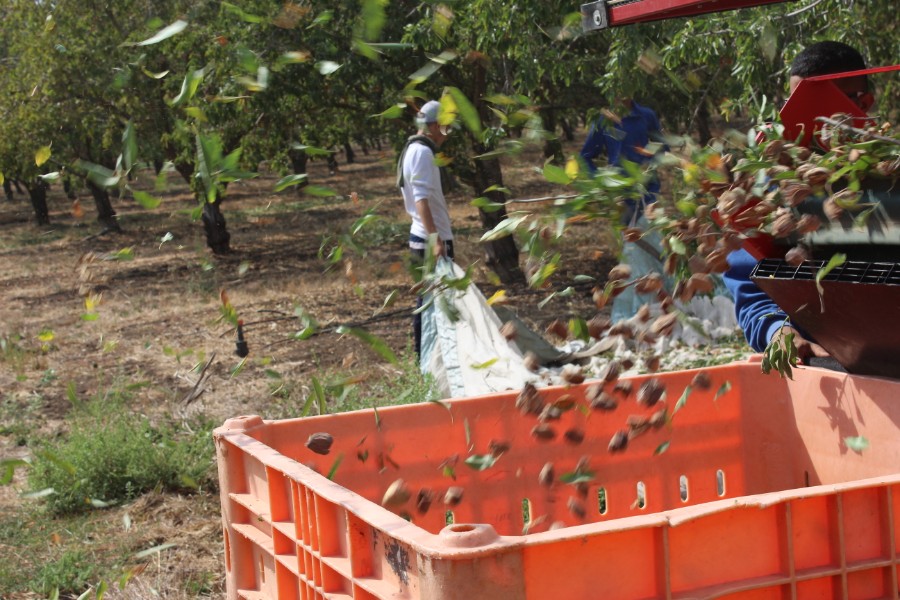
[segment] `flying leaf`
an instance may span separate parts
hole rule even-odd
[[[49,144],[40,148],[36,151],[35,156],[35,162],[36,166],[41,166],[47,162],[51,156],[51,148]]]
[[[124,45],[147,46],[156,44],[174,36],[182,31],[187,27],[188,23],[183,20],[178,20],[164,28],[148,39],[135,43],[129,43]]]
[[[278,192],[282,191],[288,187],[296,185],[306,181],[308,176],[305,174],[295,174],[284,177],[277,182],[273,191]]]
[[[713,399],[714,402],[718,400],[722,396],[730,391],[732,387],[731,381],[725,381],[720,387],[717,391]]]
[[[687,385],[684,390],[681,396],[675,405],[673,411],[673,415],[686,405],[686,403],[692,391],[692,385]]]
[[[312,186],[305,186],[302,190],[304,194],[308,194],[313,196],[324,197],[333,197],[339,195],[332,189],[327,187],[321,186]]]
[[[493,466],[496,462],[497,458],[490,454],[483,455],[471,455],[463,462],[472,468],[478,471],[483,471]]]
[[[572,179],[565,169],[556,166],[549,163],[544,166],[543,173],[544,177],[548,182],[558,184],[566,185],[570,183]]]
[[[49,182],[54,182],[60,179],[60,173],[57,171],[48,173],[38,176],[43,180]]]
[[[152,196],[151,194],[141,191],[128,188],[130,189],[135,200],[139,205],[145,209],[155,209],[161,204],[161,200]]]
[[[489,360],[482,363],[476,364],[471,364],[471,368],[478,370],[487,368],[491,366],[496,363],[500,359],[494,358]]]
[[[332,74],[342,67],[341,65],[332,61],[321,61],[316,63],[316,68],[321,74],[326,76]]]
[[[334,476],[336,473],[344,457],[343,453],[340,453],[335,459],[326,477],[330,480],[333,480]]]
[[[46,497],[56,493],[55,488],[49,487],[43,489],[31,492],[22,493],[20,497],[27,499],[37,499]]]
[[[159,554],[163,551],[178,546],[174,543],[165,543],[147,549],[137,553],[132,558],[139,559],[145,558],[155,554]]]
[[[340,334],[349,334],[354,336],[366,343],[378,354],[392,364],[398,364],[398,360],[396,356],[384,340],[364,330],[356,328],[344,326],[340,326],[336,332]]]
[[[570,158],[567,162],[565,166],[565,174],[572,180],[576,179],[580,172],[580,167],[578,162],[575,158]]]
[[[177,106],[192,98],[196,92],[204,73],[204,69],[200,69],[191,71],[186,74],[179,93],[174,99],[169,102],[169,106]]]
[[[654,450],[654,455],[659,455],[665,452],[666,452],[670,445],[670,441],[666,441],[662,443]]]
[[[291,145],[291,149],[298,150],[304,152],[307,156],[314,157],[319,157],[331,155],[332,151],[325,149],[317,147],[295,143]]]
[[[449,87],[448,92],[454,101],[458,111],[458,115],[462,118],[463,122],[473,135],[480,139],[481,133],[481,119],[475,107],[463,93],[457,88],[453,87]],[[444,98],[441,99],[443,109]]]
[[[30,466],[29,462],[23,459],[4,459],[0,461],[0,485],[7,485],[12,482],[14,474],[16,468]]]
[[[860,453],[867,449],[870,445],[868,439],[862,436],[857,436],[855,437],[849,436],[844,438],[844,441],[848,448],[849,448],[855,452]]]
[[[816,285],[821,301],[824,294],[824,290],[820,282],[835,268],[845,263],[846,261],[846,255],[842,253],[838,253],[833,255],[825,267],[821,268],[817,273],[815,279]],[[824,309],[824,304],[822,308]]]
[[[235,5],[228,2],[223,2],[222,5],[226,10],[236,15],[245,22],[252,23],[262,23],[264,18],[247,12]]]
[[[405,108],[405,104],[396,104],[391,106],[381,113],[373,115],[373,117],[379,117],[385,119],[396,119],[402,117]]]
[[[595,473],[590,471],[574,471],[565,473],[559,476],[559,482],[570,484],[585,483],[591,483],[595,478]]]
[[[495,304],[503,304],[508,298],[505,290],[501,289],[496,292],[488,299],[487,298],[487,303],[489,306]]]

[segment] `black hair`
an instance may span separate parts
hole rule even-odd
[[[822,75],[826,75],[865,69],[866,65],[864,59],[858,51],[844,43],[832,41],[823,41],[812,44],[799,53],[794,59],[791,66],[790,75],[804,78]]]

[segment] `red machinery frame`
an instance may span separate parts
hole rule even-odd
[[[581,5],[582,25],[585,32],[641,22],[691,16],[784,2],[792,0],[622,0],[599,0]]]

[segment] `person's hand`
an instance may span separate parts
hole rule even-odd
[[[446,249],[445,245],[443,241],[440,237],[437,237],[435,242],[432,247],[433,253],[435,258],[438,258],[442,256],[446,256]]]
[[[806,363],[810,358],[814,357],[825,358],[830,357],[830,354],[820,345],[805,338],[794,328],[790,326],[784,326],[773,337],[773,342],[788,335],[793,333],[793,343],[797,350],[797,354],[801,362]]]

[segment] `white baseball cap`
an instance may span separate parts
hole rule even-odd
[[[424,104],[417,115],[416,120],[419,125],[438,122],[438,116],[441,106],[439,101],[431,100]]]

